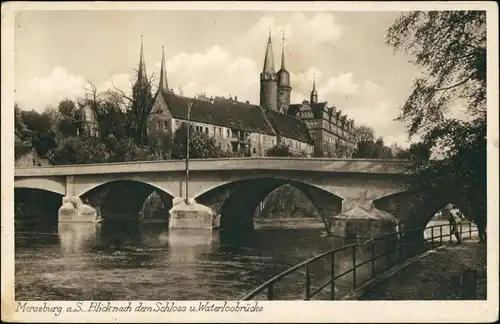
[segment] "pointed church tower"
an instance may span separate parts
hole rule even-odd
[[[260,105],[265,108],[274,110],[278,110],[277,103],[278,105],[278,79],[277,75],[275,71],[271,37],[271,33],[269,30],[269,36],[265,56],[264,62],[263,71],[260,75]]]
[[[316,90],[315,81],[315,75],[313,75],[313,88],[310,95],[310,103],[317,103],[318,101],[318,94]]]
[[[278,99],[278,108],[281,112],[286,113],[290,104],[290,98],[292,89],[290,85],[290,75],[285,66],[285,52],[284,35],[284,31],[282,34],[282,49],[281,68],[278,72],[278,92],[279,90]]]
[[[147,78],[146,67],[144,58],[143,47],[143,37],[141,34],[141,38],[140,57],[138,71],[138,83],[145,84],[147,83]]]
[[[158,91],[167,92],[169,92],[168,82],[167,77],[165,61],[164,50],[164,46],[162,46],[162,53],[161,66],[160,77],[159,82]]]
[[[137,73],[137,79],[132,88],[132,93],[133,103],[131,108],[136,118],[137,128],[133,130],[133,136],[139,143],[143,143],[146,138],[146,119],[152,107],[153,102],[152,101],[151,86],[147,77],[146,68],[143,50],[143,40],[141,34],[141,43],[139,65]]]

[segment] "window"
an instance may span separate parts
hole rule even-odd
[[[164,130],[167,130],[168,128],[168,121],[164,121],[163,125],[164,123],[163,127],[164,125]]]
[[[161,125],[160,121],[157,121],[156,124],[157,128],[156,126],[157,130],[160,130]]]
[[[231,137],[230,136],[230,131],[231,130],[227,129],[227,138]]]
[[[218,136],[221,137],[222,137],[222,129],[220,126],[218,129]]]
[[[256,153],[256,148],[253,148],[253,153],[256,154],[257,152]]]

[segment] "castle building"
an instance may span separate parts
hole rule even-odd
[[[148,135],[167,133],[172,135],[184,123],[188,120],[188,105],[192,103],[189,119],[191,128],[196,132],[203,132],[215,139],[220,149],[248,156],[264,156],[269,149],[279,144],[288,146],[291,152],[298,155],[309,156],[351,157],[355,146],[353,132],[355,124],[333,106],[328,106],[327,102],[318,102],[318,94],[314,79],[310,98],[299,104],[291,104],[291,85],[290,74],[286,69],[284,35],[282,40],[281,63],[280,71],[276,72],[274,62],[271,34],[269,34],[260,81],[260,104],[256,105],[234,99],[221,97],[210,98],[204,97],[190,98],[175,94],[168,86],[164,52],[163,48],[158,90],[154,97],[152,109],[148,117],[147,128]],[[141,39],[141,56],[140,67],[144,66]]]

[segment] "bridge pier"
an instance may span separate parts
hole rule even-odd
[[[173,198],[173,206],[169,213],[170,216],[169,221],[169,229],[195,229],[212,230],[214,227],[214,213],[212,209],[204,205],[197,203],[193,198],[189,198],[187,202],[182,198]]]
[[[79,197],[70,196],[66,196],[62,198],[62,205],[59,209],[58,214],[58,218],[59,222],[75,222],[94,223],[98,222],[98,217],[97,210],[90,206],[83,203]]]

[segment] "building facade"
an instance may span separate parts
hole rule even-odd
[[[260,104],[256,105],[230,98],[219,97],[211,98],[204,97],[190,98],[175,94],[168,86],[164,54],[162,49],[161,69],[158,90],[154,97],[153,106],[148,116],[147,127],[148,136],[167,133],[172,136],[179,127],[188,120],[188,106],[191,105],[189,118],[191,129],[196,132],[203,132],[214,138],[220,149],[247,156],[264,156],[268,150],[277,145],[286,145],[293,154],[301,156],[332,157],[351,157],[355,147],[354,134],[354,123],[333,106],[329,106],[327,102],[318,102],[318,94],[314,80],[310,98],[299,104],[291,104],[291,86],[290,73],[286,70],[284,38],[282,46],[280,71],[275,72],[271,35],[269,35],[264,60],[263,70],[260,76]],[[144,66],[141,40],[141,56],[140,66]]]

